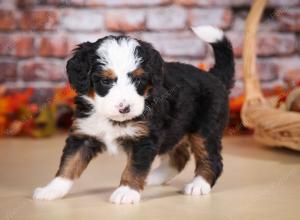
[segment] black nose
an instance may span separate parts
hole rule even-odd
[[[129,105],[123,108],[120,108],[119,111],[121,114],[125,114],[130,112],[130,106]]]

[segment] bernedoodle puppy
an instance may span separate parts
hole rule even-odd
[[[46,187],[35,189],[33,197],[38,200],[51,200],[60,198],[66,195],[71,188],[75,179],[79,177],[90,161],[99,153],[107,151],[115,155],[121,147],[128,154],[128,161],[121,178],[120,185],[111,195],[110,201],[117,204],[130,203],[138,203],[145,184],[151,185],[165,183],[182,171],[190,157],[190,152],[195,156],[195,176],[192,181],[185,186],[184,193],[188,195],[203,195],[208,194],[223,170],[221,151],[222,147],[221,140],[228,118],[228,97],[234,82],[234,58],[231,44],[220,29],[209,26],[201,26],[192,29],[204,41],[210,43],[214,51],[215,59],[215,64],[207,73],[193,66],[176,62],[165,62],[158,51],[153,48],[151,44],[128,36],[108,36],[100,39],[93,43],[87,42],[80,44],[67,64],[67,72],[70,84],[76,91],[78,95],[75,99],[76,107],[73,124],[65,145],[59,168],[54,179]],[[150,172],[151,164],[157,155],[162,159],[159,167]]]

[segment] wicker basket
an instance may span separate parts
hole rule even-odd
[[[245,90],[245,102],[242,109],[241,116],[244,125],[249,128],[254,129],[254,138],[265,145],[277,147],[286,147],[300,151],[300,114],[295,112],[291,112],[272,108],[263,96],[259,80],[256,69],[256,34],[261,17],[267,2],[267,0],[255,0],[252,6],[246,22],[243,57],[244,63],[243,69]]]

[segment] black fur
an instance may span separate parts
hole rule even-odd
[[[91,87],[91,85],[90,74],[93,60],[95,60],[95,43],[86,42],[81,44],[74,51],[74,55],[67,63],[66,70],[67,68],[67,73],[71,86],[75,89],[78,94],[84,94],[88,93]]]
[[[79,96],[76,96],[74,100],[76,107],[75,114],[75,118],[85,118],[89,116],[93,110],[94,109],[92,105],[86,101],[83,97]]]
[[[214,67],[211,69],[209,71],[222,81],[225,86],[228,90],[233,87],[234,83],[234,56],[232,52],[232,46],[230,42],[229,42],[227,38],[223,38],[223,40],[222,41],[211,44],[213,48],[216,62]]]

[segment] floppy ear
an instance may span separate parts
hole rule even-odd
[[[93,44],[89,42],[86,42],[79,45],[78,46],[74,51],[73,57],[68,60],[66,68],[69,81],[71,85],[76,91],[79,94],[87,94],[91,88],[90,73],[92,65],[93,56],[95,56],[94,53]]]
[[[154,49],[152,45],[146,42],[142,41],[139,40],[139,42],[140,46],[138,50],[138,54],[143,60],[142,64],[145,71],[150,73],[153,86],[157,86],[162,85],[163,79],[163,64],[164,62],[160,54],[157,50]]]

